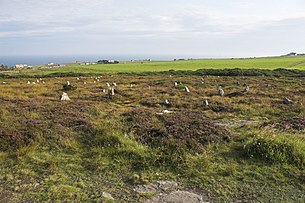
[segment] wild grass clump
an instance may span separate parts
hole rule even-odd
[[[125,114],[126,123],[129,128],[136,136],[137,140],[154,148],[160,148],[161,145],[167,149],[165,150],[172,150],[176,152],[181,151],[198,152],[203,151],[206,145],[213,143],[225,142],[229,140],[231,133],[224,127],[217,126],[212,119],[207,118],[201,111],[184,111],[168,114],[158,115],[152,112],[145,110],[134,110]]]
[[[288,136],[281,135],[276,137],[254,137],[245,145],[245,149],[248,157],[253,158],[260,159],[270,163],[285,163],[295,165],[299,167],[305,167],[305,142],[302,140],[292,139]]]

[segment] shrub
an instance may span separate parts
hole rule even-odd
[[[168,114],[158,115],[152,112],[145,110],[136,110],[128,112],[124,115],[126,119],[125,122],[129,128],[136,136],[139,141],[154,148],[159,148],[162,146],[171,151],[175,152],[182,151],[199,152],[203,150],[205,146],[211,143],[224,142],[229,141],[230,131],[223,127],[217,126],[214,121],[208,118],[200,111],[187,111]]]
[[[64,84],[62,90],[63,91],[67,92],[68,91],[72,91],[78,89],[74,86],[66,84]]]
[[[262,159],[263,160],[270,163],[286,163],[295,165],[301,167],[305,167],[305,145],[304,141],[298,140],[293,140],[288,137],[278,136],[280,137],[256,137],[249,142],[245,147],[246,152],[249,157],[252,158]]]

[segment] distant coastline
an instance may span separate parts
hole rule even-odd
[[[60,64],[80,62],[97,62],[98,60],[102,60],[107,59],[107,60],[130,61],[144,60],[163,61],[169,61],[177,59],[177,60],[181,59],[185,60],[190,59],[240,59],[256,58],[281,57],[305,56],[305,53],[298,53],[292,52],[284,55],[262,56],[245,56],[241,57],[233,56],[199,56],[189,57],[185,56],[155,55],[57,55],[47,55],[37,56],[33,55],[29,56],[22,55],[10,56],[0,56],[0,65],[2,64],[9,67],[13,67],[17,64],[26,64],[29,66],[35,66],[44,65],[49,63]]]
[[[110,59],[122,61],[139,60],[149,59],[158,60],[172,60],[175,58],[168,56],[151,56],[153,57],[145,56],[130,55],[130,56],[125,55],[125,56],[121,55],[115,56],[116,55],[109,56],[111,55],[86,55],[64,56],[56,56],[52,55],[50,56],[0,56],[0,64],[2,64],[11,67],[16,65],[17,64],[26,64],[30,66],[45,65],[43,64],[54,63],[59,64],[66,63],[70,63],[78,61],[79,62],[95,62],[99,60],[106,59]]]

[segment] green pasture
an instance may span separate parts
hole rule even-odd
[[[192,70],[192,71],[200,69],[219,69],[234,68],[247,69],[251,68],[256,69],[269,69],[271,70],[281,68],[305,70],[305,57],[278,57],[258,58],[236,59],[215,59],[193,60],[165,61],[141,62],[122,62],[119,64],[108,64],[86,65],[69,65],[64,67],[58,68],[45,68],[41,66],[38,66],[32,69],[20,70],[19,69],[18,73],[29,75],[46,75],[54,73],[66,73],[70,72],[77,73],[87,73],[91,74],[108,73],[131,72],[137,73],[144,72],[156,72],[174,70]],[[12,73],[15,74],[16,72]]]

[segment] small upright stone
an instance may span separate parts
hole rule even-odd
[[[170,104],[168,100],[169,99],[164,99],[164,103],[165,105],[169,105]]]
[[[117,86],[117,84],[115,83],[113,83],[113,86]]]
[[[249,86],[246,84],[243,85],[244,89],[243,92],[248,92],[249,90]]]
[[[208,106],[209,104],[207,98],[204,98],[203,101],[203,105]]]
[[[29,82],[28,80],[27,84],[31,84],[30,80]]]
[[[70,82],[68,81],[67,80],[67,85],[70,86]]]
[[[67,93],[63,92],[63,93],[60,99],[62,101],[68,101],[71,99],[69,98]]]
[[[107,87],[110,87],[110,85],[107,81],[107,83],[105,83]]]
[[[185,91],[189,93],[190,91],[188,87],[186,85],[185,87]]]
[[[110,88],[109,90],[109,94],[110,96],[114,96],[115,94],[115,89],[114,88]]]
[[[224,96],[224,91],[220,85],[218,88],[218,95],[220,96]]]
[[[283,101],[286,105],[287,104],[293,103],[293,101],[286,97],[283,99]]]

